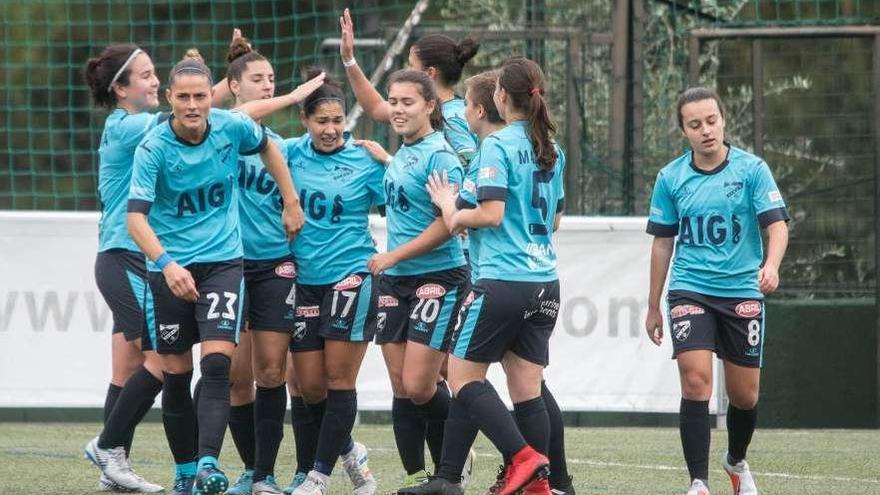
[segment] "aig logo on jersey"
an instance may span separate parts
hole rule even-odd
[[[179,336],[179,324],[159,324],[159,332],[161,339],[168,344],[172,344],[178,340]]]
[[[683,342],[689,337],[691,329],[691,320],[686,320],[673,323],[673,330],[672,328],[673,335],[678,341]]]
[[[447,293],[444,287],[438,284],[425,284],[418,288],[416,292],[416,296],[420,299],[437,299],[444,296]]]

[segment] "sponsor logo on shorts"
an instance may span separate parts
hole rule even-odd
[[[442,297],[446,294],[446,289],[442,286],[438,284],[426,284],[419,287],[416,291],[416,296],[421,299],[436,299]]]
[[[673,307],[670,311],[670,315],[672,319],[675,319],[690,315],[700,315],[705,314],[705,309],[700,306],[689,304],[681,304]]]
[[[414,325],[414,329],[419,332],[423,333],[427,333],[430,331],[430,327],[425,323],[421,321],[419,321]]]
[[[294,263],[289,261],[286,261],[276,266],[275,270],[275,274],[280,277],[292,279],[296,277],[296,269]]]
[[[749,357],[759,357],[760,355],[760,351],[758,347],[750,347],[745,351],[745,355]]]
[[[761,301],[752,300],[748,300],[740,303],[736,306],[735,311],[737,315],[743,318],[752,318],[757,316],[761,314],[762,306]]]
[[[378,299],[378,308],[389,307],[399,307],[399,300],[392,296],[384,295],[380,295]]]
[[[685,320],[683,321],[675,322],[673,325],[673,335],[678,341],[683,342],[688,338],[691,330],[691,320]]]
[[[305,337],[307,326],[305,322],[295,322],[292,337],[296,341],[301,341]]]
[[[346,330],[348,329],[348,325],[346,321],[346,320],[340,318],[336,318],[331,325],[333,328],[341,330]]]
[[[343,290],[347,290],[359,287],[363,283],[363,279],[358,275],[354,274],[347,277],[338,283],[334,286],[334,290],[340,291]]]
[[[320,310],[319,306],[301,306],[296,308],[296,316],[306,318],[314,318],[320,316]]]
[[[160,324],[159,332],[161,339],[168,344],[172,344],[178,340],[179,336],[179,324]]]
[[[220,330],[233,330],[234,328],[232,323],[231,321],[226,319],[223,319],[218,322],[217,327]]]

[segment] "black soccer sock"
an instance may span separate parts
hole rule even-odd
[[[123,387],[110,383],[105,396],[105,401],[103,411],[103,421],[105,425],[109,418],[122,391]]]
[[[147,369],[141,366],[127,381],[121,391],[111,414],[105,421],[104,429],[99,437],[98,446],[105,449],[120,446],[125,447],[126,453],[130,452],[130,448],[135,428],[153,404],[155,398],[162,389],[162,382],[154,377]]]
[[[449,390],[445,382],[443,381],[437,383],[437,389],[434,395],[427,403],[417,406],[426,424],[426,440],[431,457],[435,467],[435,472],[439,471],[439,468],[442,455],[442,448],[444,436],[445,423],[449,410],[451,398]]]
[[[509,459],[527,445],[513,418],[493,387],[484,382],[476,381],[467,384],[459,390],[457,398],[462,401],[470,416],[479,425],[480,429],[503,455],[505,459]]]
[[[467,457],[479,431],[478,427],[469,415],[461,401],[457,399],[452,399],[450,405],[444,433],[440,466],[435,475],[458,484],[461,480],[461,476]]]
[[[680,434],[684,454],[691,480],[698,479],[708,482],[708,474],[710,439],[709,401],[695,401],[682,398],[680,406]]]
[[[202,385],[197,406],[198,428],[198,448],[199,458],[208,457],[219,458],[227,425],[229,420],[230,400],[230,384],[229,373],[231,362],[229,357],[219,353],[211,353],[201,359],[200,364],[202,375],[201,381]]]
[[[549,441],[548,456],[550,460],[550,473],[549,480],[551,488],[556,488],[565,487],[569,485],[565,448],[564,425],[561,411],[555,398],[547,387],[545,382],[542,381],[541,397],[543,398],[547,411],[550,423],[550,436]]]
[[[162,410],[163,424],[169,446],[176,464],[180,465],[193,462],[196,456],[197,440],[193,433],[196,428],[196,416],[190,391],[192,372],[182,374],[163,373],[164,377],[162,392]]]
[[[424,451],[426,426],[424,420],[420,415],[417,407],[410,399],[395,397],[392,404],[392,417],[395,440],[399,455],[403,466],[408,475],[425,470]]]
[[[302,396],[295,396],[291,395],[291,422],[294,434],[294,441],[296,449],[296,461],[297,463],[296,472],[301,473],[307,473],[313,469],[314,465],[319,432],[320,424],[315,421],[311,412],[305,402]]]
[[[728,462],[735,464],[746,458],[746,453],[756,426],[757,412],[757,405],[749,410],[744,410],[737,408],[733,405],[729,403],[727,414],[728,444]]]
[[[519,430],[528,444],[532,446],[535,450],[547,456],[549,444],[550,428],[550,423],[546,408],[541,396],[532,399],[514,404],[514,418]]]
[[[355,390],[328,390],[325,413],[321,424],[316,457],[316,468],[321,467],[322,474],[328,475],[332,474],[332,470],[341,452],[351,441],[351,433],[357,413],[357,395]]]
[[[254,470],[256,442],[255,424],[254,403],[252,402],[246,404],[230,407],[230,412],[229,427],[234,444],[246,470]]]
[[[286,405],[286,384],[271,388],[257,387],[255,406],[256,440],[256,452],[253,481],[258,482],[265,480],[269,476],[274,476],[274,469],[277,455],[283,435],[283,424]]]

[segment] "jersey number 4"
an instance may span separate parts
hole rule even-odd
[[[543,190],[541,184],[549,184],[556,172],[552,170],[538,170],[533,173],[532,202],[532,206],[540,211],[541,223],[529,223],[529,233],[533,235],[548,235],[547,223],[549,211],[549,205],[546,197],[542,195]]]

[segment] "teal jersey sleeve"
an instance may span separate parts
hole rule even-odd
[[[774,179],[767,163],[762,161],[758,166],[756,166],[751,178],[752,199],[761,227],[764,228],[777,221],[786,221],[789,219],[784,200]]]
[[[443,133],[446,140],[456,153],[463,166],[469,164],[477,150],[479,141],[476,135],[470,132],[467,122],[464,116],[465,102],[462,98],[458,97],[441,104],[441,112],[444,118],[445,122],[443,129]]]
[[[564,151],[558,146],[558,145],[554,145],[557,153],[557,173],[561,179],[552,183],[554,186],[556,194],[558,198],[555,211],[557,214],[563,212],[565,205],[565,199],[564,176],[567,163]]]
[[[244,113],[236,111],[229,112],[231,122],[237,130],[239,134],[240,143],[239,147],[240,151],[240,155],[246,156],[259,153],[266,147],[268,140],[268,135],[263,127]]]
[[[373,167],[367,183],[367,187],[370,193],[371,205],[375,207],[384,206],[385,204],[385,193],[383,183],[385,172],[385,167],[377,162]]]
[[[658,175],[656,180],[651,199],[647,232],[658,237],[674,237],[678,232],[678,227],[679,219],[674,199],[670,193],[665,174],[661,171]]]
[[[149,207],[156,199],[156,186],[160,171],[162,160],[160,147],[155,146],[153,142],[144,142],[137,148],[134,156],[132,176],[129,193],[129,211],[148,213]]]
[[[496,137],[490,137],[481,150],[479,167],[476,179],[476,197],[477,201],[490,200],[505,200],[508,193],[509,165],[503,143]]]

